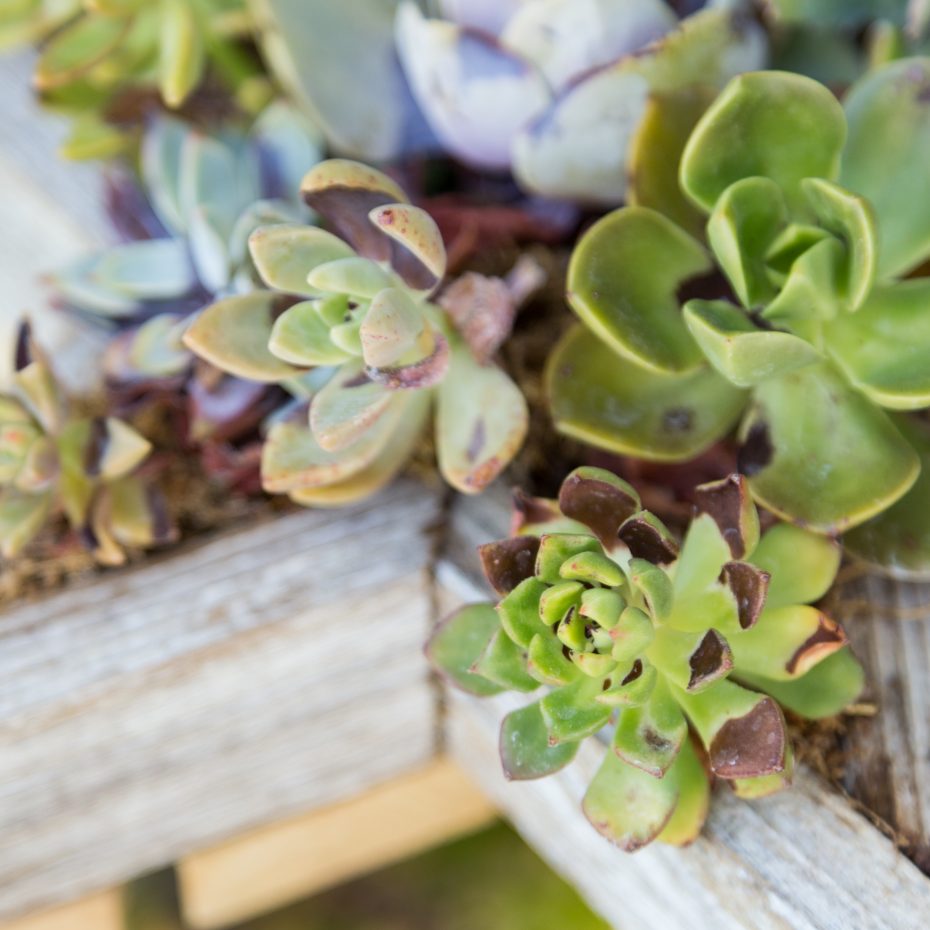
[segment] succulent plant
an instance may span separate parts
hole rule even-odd
[[[305,169],[320,159],[322,142],[315,127],[292,107],[279,101],[265,109],[247,133],[232,129],[211,137],[167,115],[152,119],[142,139],[140,166],[142,190],[133,177],[113,174],[113,216],[129,241],[83,258],[48,278],[58,301],[74,311],[118,327],[104,360],[104,372],[110,384],[125,393],[146,392],[158,386],[189,386],[194,436],[201,438],[236,421],[266,392],[266,386],[219,378],[194,362],[180,341],[191,315],[219,296],[250,291],[260,282],[248,252],[248,236],[261,225],[302,222],[310,217],[299,198],[299,185]]]
[[[628,150],[656,98],[684,88],[700,89],[703,102],[733,74],[764,65],[764,33],[741,11],[742,1],[716,2],[682,21],[665,0],[440,0],[437,7],[444,19],[425,19],[420,4],[404,0],[360,0],[350,5],[318,0],[256,0],[258,35],[268,67],[320,122],[334,151],[367,161],[380,162],[412,151],[439,147],[480,168],[511,169],[531,192],[597,202],[618,203],[625,194]]]
[[[542,694],[537,700],[504,717],[499,748],[508,779],[534,779],[553,773],[572,761],[583,739],[600,736],[610,745],[583,799],[584,812],[597,831],[628,851],[655,840],[681,845],[696,838],[707,814],[712,776],[726,780],[740,796],[756,799],[790,783],[793,756],[781,708],[812,719],[838,713],[860,693],[864,677],[841,628],[812,605],[830,588],[841,558],[837,543],[788,524],[775,524],[763,534],[744,479],[737,474],[696,489],[697,513],[680,546],[655,515],[642,510],[637,491],[608,471],[587,467],[574,470],[562,484],[558,502],[518,497],[518,536],[479,548],[486,576],[502,600],[495,607],[472,604],[437,626],[426,650],[436,669],[453,684],[480,697],[507,691]]]
[[[44,41],[33,80],[47,104],[75,118],[72,134],[64,149],[72,157],[107,157],[123,149],[127,140],[117,124],[121,97],[154,87],[168,108],[180,107],[203,80],[208,67],[235,92],[238,105],[253,109],[268,99],[269,85],[242,43],[249,38],[252,23],[244,0],[23,0],[10,0],[0,41]]]
[[[429,299],[443,280],[447,256],[438,229],[426,212],[410,204],[403,192],[389,177],[356,162],[335,159],[318,164],[302,181],[303,198],[329,223],[334,232],[306,225],[280,225],[256,229],[249,241],[253,262],[270,290],[235,296],[216,302],[199,316],[184,336],[185,344],[218,368],[251,380],[285,384],[305,404],[269,430],[262,466],[265,490],[287,494],[302,504],[334,505],[364,496],[387,482],[405,462],[418,440],[433,400],[436,404],[435,440],[440,470],[450,484],[466,492],[478,492],[496,476],[519,448],[526,430],[527,408],[521,393],[505,373],[488,359],[508,329],[502,326],[492,340],[475,339],[475,351],[450,321],[455,315],[468,333],[468,295],[452,291],[449,314]],[[510,314],[511,294],[505,282],[484,279],[483,285],[472,281],[472,302],[483,304],[492,317]]]
[[[843,108],[826,88],[806,77],[773,71],[735,77],[687,138],[680,164],[680,187],[656,186],[654,206],[625,207],[601,219],[579,240],[568,275],[568,300],[583,324],[569,332],[550,358],[547,380],[555,420],[562,431],[620,453],[661,461],[690,459],[739,425],[740,464],[756,500],[777,514],[821,533],[837,533],[864,523],[904,497],[920,474],[920,458],[900,426],[905,413],[930,406],[930,280],[910,275],[930,256],[930,222],[923,206],[930,194],[924,166],[930,156],[930,58],[895,61],[865,78],[850,91]],[[668,217],[685,210],[681,190],[706,217],[706,244]],[[916,560],[930,566],[929,520],[920,539],[908,539]]]
[[[18,555],[52,517],[62,513],[101,564],[121,564],[125,558],[124,547],[146,548],[174,538],[162,499],[154,487],[135,472],[151,451],[149,442],[123,421],[112,417],[81,417],[70,414],[65,399],[46,362],[33,351],[14,375],[12,391],[0,395],[0,551],[7,559]]]

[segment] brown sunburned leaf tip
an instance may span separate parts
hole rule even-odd
[[[691,672],[688,684],[688,690],[694,690],[702,685],[721,677],[731,670],[733,666],[733,660],[731,651],[727,642],[716,630],[711,629],[705,635],[688,660]]]
[[[590,528],[604,545],[609,548],[616,542],[621,525],[639,509],[639,502],[622,489],[605,481],[573,474],[562,483],[559,495],[559,508],[566,517],[577,520]]]
[[[559,518],[562,515],[556,503],[548,499],[531,496],[519,488],[513,488],[512,493],[512,514],[510,531],[512,535],[517,535],[524,527],[539,524],[543,524]]]
[[[763,697],[746,715],[729,720],[718,731],[709,748],[709,755],[712,771],[720,777],[728,779],[750,778],[777,773],[784,770],[787,738],[783,715],[777,703],[769,697]]]
[[[740,627],[745,630],[753,626],[764,608],[770,580],[770,574],[748,563],[735,561],[724,564],[720,581],[730,589],[736,601]]]
[[[641,558],[655,565],[667,564],[675,560],[678,555],[678,548],[676,544],[645,519],[641,517],[634,517],[624,522],[618,533],[618,538],[629,548],[631,555],[635,558]]]
[[[786,670],[789,674],[803,674],[819,662],[847,644],[848,640],[844,630],[835,621],[823,614],[818,612],[818,625],[815,631],[793,654],[785,666]]]
[[[708,514],[716,523],[728,546],[734,559],[742,559],[746,554],[747,547],[745,537],[744,517],[748,509],[753,507],[746,478],[739,474],[733,474],[721,480],[698,486],[695,490],[695,501],[698,511]]]
[[[494,590],[504,596],[515,588],[523,581],[533,576],[540,543],[539,536],[519,536],[479,546],[478,551],[484,573]]]

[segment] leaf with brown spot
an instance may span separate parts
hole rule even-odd
[[[755,624],[765,604],[771,574],[745,562],[732,561],[724,565],[720,581],[730,589],[736,601],[740,627],[745,631]]]
[[[524,580],[534,575],[536,559],[540,544],[539,538],[534,536],[520,536],[481,545],[478,550],[484,573],[492,587],[498,594],[505,595],[512,591]]]
[[[562,483],[559,494],[559,507],[564,515],[589,527],[608,550],[616,546],[621,525],[641,508],[640,497],[632,486],[607,470],[586,466],[574,470]]]
[[[758,514],[749,491],[748,481],[741,475],[733,474],[724,479],[701,485],[695,489],[695,502],[699,511],[710,515],[716,523],[729,547],[734,559],[742,559],[751,554],[759,540],[759,525]]]

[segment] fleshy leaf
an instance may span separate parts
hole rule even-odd
[[[6,558],[15,558],[35,536],[43,526],[51,510],[51,496],[47,494],[19,494],[7,490],[0,498],[0,552]]]
[[[41,90],[48,90],[64,86],[85,74],[102,60],[117,49],[129,30],[131,18],[104,16],[85,13],[53,36],[43,50],[35,71],[35,84]]]
[[[360,335],[365,364],[377,368],[395,365],[404,354],[413,348],[425,325],[422,310],[415,304],[406,291],[399,288],[388,288],[379,292],[373,300],[361,324]]]
[[[767,608],[774,609],[791,605],[814,603],[824,596],[832,585],[840,565],[842,550],[835,540],[786,523],[779,523],[768,529],[751,555],[750,562],[770,574],[766,600]]]
[[[343,295],[336,295],[326,300],[326,308],[321,308],[320,302],[314,300],[302,301],[290,307],[274,322],[269,339],[269,349],[274,355],[288,363],[304,367],[337,365],[349,360],[351,355],[332,343],[330,329],[323,315],[336,309],[344,316],[348,311],[348,299]]]
[[[875,288],[857,313],[842,316],[827,324],[824,337],[826,349],[850,382],[880,406],[900,410],[922,409],[930,405],[930,282],[925,278],[917,278]]]
[[[682,159],[681,185],[697,204],[710,212],[724,191],[734,182],[756,176],[770,178],[784,190],[790,208],[803,210],[804,200],[800,185],[803,178],[813,177],[831,179],[837,175],[846,132],[845,119],[841,106],[826,87],[804,76],[772,71],[741,75],[730,82],[698,124],[688,143]]]
[[[528,412],[526,402],[519,389],[503,371],[494,365],[479,365],[464,346],[454,348],[448,374],[439,386],[436,431],[436,443],[439,466],[443,475],[452,486],[466,493],[479,493],[507,466],[522,444],[528,425]]]
[[[526,653],[508,637],[503,630],[498,629],[482,654],[474,663],[471,670],[475,673],[509,690],[528,692],[536,690],[539,686],[538,682],[526,672]]]
[[[762,329],[755,325],[742,310],[724,301],[710,301],[692,300],[684,307],[684,318],[693,337],[715,369],[733,385],[743,388],[752,387],[767,379],[810,365],[820,360],[821,356],[810,343],[792,334],[779,331]]]
[[[688,726],[683,713],[665,684],[660,681],[653,690],[647,702],[642,705],[625,709],[621,712],[612,742],[612,748],[624,761],[641,769],[657,778],[662,778],[673,763],[688,736]]]
[[[538,703],[549,735],[550,741],[554,744],[567,741],[576,741],[596,733],[608,722],[611,714],[610,708],[596,703],[592,700],[601,690],[601,682],[583,676],[574,683],[550,692]]]
[[[366,375],[359,361],[345,364],[314,397],[310,408],[310,423],[314,436],[324,450],[337,451],[357,441],[387,410],[392,398],[392,393]]]
[[[175,108],[181,105],[200,80],[205,65],[205,50],[200,26],[197,20],[198,13],[188,0],[161,0],[161,26],[159,70],[160,74],[160,87],[163,99],[169,107]]]
[[[930,198],[930,178],[924,169],[930,152],[930,58],[909,58],[893,62],[870,73],[854,85],[844,100],[849,127],[849,137],[843,159],[840,184],[869,200],[876,214],[880,240],[878,274],[881,279],[902,273],[918,265],[930,255],[930,215],[924,206]]]
[[[189,292],[195,285],[193,270],[184,241],[179,239],[152,239],[128,243],[113,247],[100,255],[93,267],[92,274],[93,281],[99,286],[114,290],[125,297],[134,300],[165,300],[181,296]]]
[[[684,846],[696,840],[706,819],[710,804],[710,783],[703,764],[690,739],[685,739],[672,767],[663,778],[676,785],[678,790],[678,799],[672,816],[656,838],[659,842],[679,846]]]
[[[355,256],[351,247],[334,235],[316,227],[301,225],[296,226],[280,224],[262,227],[254,231],[249,238],[249,246],[252,258],[261,277],[268,286],[284,292],[303,295],[312,294],[312,290],[307,283],[307,277],[315,268],[326,263]]]
[[[438,226],[431,216],[423,209],[404,203],[398,203],[375,207],[368,216],[374,226],[394,242],[391,265],[410,288],[431,293],[444,277],[446,269],[446,251]]]
[[[552,414],[560,431],[596,446],[656,461],[680,461],[694,457],[731,431],[745,405],[745,394],[708,367],[677,376],[650,372],[618,356],[608,345],[581,325],[569,331],[556,346],[547,364],[546,385]]]
[[[581,239],[573,252],[567,279],[568,299],[579,318],[617,352],[646,368],[659,372],[678,373],[692,370],[700,364],[701,356],[682,319],[678,294],[690,280],[711,272],[710,259],[701,245],[660,214],[646,208],[630,207],[613,212],[596,223]]]
[[[526,780],[540,778],[560,770],[573,760],[579,747],[578,742],[563,742],[552,746],[537,702],[507,715],[502,722],[500,734],[500,753],[505,776],[511,780]]]
[[[670,821],[678,799],[678,786],[673,778],[658,778],[621,760],[615,753],[608,751],[601,766],[588,787],[583,802],[583,809],[586,817],[600,834],[627,852],[632,852],[646,845],[656,838]]]
[[[241,377],[262,382],[275,383],[299,374],[300,370],[275,356],[268,347],[272,331],[277,295],[270,292],[258,291],[221,300],[208,307],[197,316],[183,337],[184,344],[193,352],[222,370]]]
[[[760,527],[758,513],[752,501],[746,480],[742,475],[734,474],[723,479],[703,484],[695,488],[695,501],[698,511],[707,514],[714,520],[721,535],[727,544],[734,559],[741,559],[752,553],[758,543]]]
[[[834,371],[822,365],[811,366],[759,385],[741,431],[744,443],[740,453],[740,470],[749,477],[753,496],[776,514],[824,533],[837,532],[861,523],[891,505],[906,492],[918,477],[919,459],[887,415],[855,391],[850,390]]]
[[[504,689],[472,671],[474,665],[500,627],[494,608],[487,604],[477,604],[460,609],[440,623],[432,633],[426,646],[426,654],[434,668],[458,687],[470,693],[486,697],[498,693]]]
[[[525,604],[522,597],[529,596],[532,600],[535,588],[524,586],[533,576],[541,540],[533,536],[520,536],[481,545],[478,551],[484,573],[495,592],[506,596],[520,587],[520,596],[503,600],[502,605],[509,613],[511,609],[519,613],[528,610],[531,616],[535,616],[538,608],[539,593],[535,591],[535,600]],[[524,638],[511,630],[506,621],[504,625],[513,640],[523,646],[527,646],[532,634]]]
[[[591,528],[605,547],[610,548],[616,543],[618,531],[622,523],[640,509],[641,502],[638,494],[632,486],[607,470],[590,467],[582,467],[574,470],[561,484],[559,496],[559,508],[564,516],[578,521]]]

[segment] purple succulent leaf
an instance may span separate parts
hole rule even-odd
[[[536,558],[540,545],[540,539],[536,536],[518,536],[479,546],[478,551],[484,573],[488,581],[496,592],[502,596],[508,594],[523,581],[534,575]]]
[[[450,360],[450,350],[448,341],[440,334],[436,332],[432,351],[425,358],[406,365],[376,368],[369,366],[365,368],[365,373],[371,380],[391,390],[406,389],[422,389],[434,386],[440,383],[448,371]]]
[[[499,35],[514,14],[534,0],[440,0],[439,6],[442,16],[466,28],[478,30],[495,36]]]

